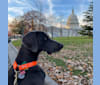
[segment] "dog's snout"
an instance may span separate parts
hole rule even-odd
[[[63,46],[61,43],[59,46],[60,49],[64,47]]]
[[[58,42],[57,47],[59,50],[63,48],[63,45],[59,43]]]

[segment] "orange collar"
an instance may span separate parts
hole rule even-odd
[[[19,65],[18,65],[16,61],[13,63],[13,69],[16,70],[18,66],[19,71],[28,69],[29,68],[37,65],[37,61],[33,61],[25,64]]]

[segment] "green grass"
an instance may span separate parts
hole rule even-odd
[[[66,67],[66,63],[62,60],[60,59],[54,58],[51,56],[47,56],[47,59],[51,62],[55,62],[57,66],[59,66]]]
[[[66,60],[70,59],[73,60],[77,61],[81,59],[85,62],[86,63],[91,60],[87,59],[87,62],[84,61],[88,56],[91,56],[92,59],[93,53],[93,48],[92,43],[93,45],[93,39],[92,38],[84,37],[58,37],[56,38],[52,38],[55,40],[63,44],[64,46],[63,50],[67,51],[64,53],[66,54],[63,58]],[[68,70],[66,63],[62,60],[64,59],[60,59],[58,58],[62,56],[60,56],[56,58],[54,57],[56,56],[47,56],[47,59],[51,62],[56,62],[54,63],[58,66],[61,66],[62,68],[67,70],[68,72]],[[72,74],[75,75],[82,75],[83,76],[87,74],[89,72],[82,72],[81,70],[75,69],[73,68]],[[13,45],[17,47],[20,47],[21,45],[21,40],[15,40],[17,41],[12,41]],[[66,53],[68,52],[71,51],[71,53],[69,54]],[[73,52],[75,52],[75,55],[73,55]],[[60,52],[61,53],[60,51],[58,54],[58,56]],[[69,57],[70,56],[72,57]]]
[[[71,59],[69,58],[65,56],[64,55],[64,59],[69,60],[67,59]]]
[[[66,64],[63,60],[55,58],[52,56],[47,56],[47,59],[51,62],[53,63],[54,61],[56,65],[59,66],[61,66],[64,70],[65,68],[67,72],[69,70],[66,65]],[[87,74],[87,72],[82,72],[82,70],[77,70],[79,69],[75,70],[73,68],[72,73],[74,75],[82,75],[83,76]],[[63,57],[66,59],[69,59],[65,57]]]
[[[12,41],[12,44],[16,47],[20,47],[21,45],[21,40],[14,40],[16,41]]]
[[[56,58],[55,58],[52,56],[47,56],[47,58],[49,61],[53,63],[53,61],[56,65],[57,66],[61,66],[62,68],[63,71],[65,69],[67,72],[68,70],[68,69],[65,62],[63,60]]]
[[[93,42],[93,39],[92,38],[84,37],[59,37],[55,38],[52,38],[55,40],[63,44],[66,49],[66,46],[83,46],[85,44],[89,44]],[[21,45],[21,40],[14,40],[16,41],[12,41],[12,42],[15,46],[20,47]],[[68,48],[73,50],[77,48],[72,48],[68,47]]]
[[[67,46],[71,45],[76,46],[84,45],[85,44],[89,44],[91,42],[92,44],[93,39],[92,38],[84,37],[58,37],[53,39],[55,40],[62,43],[63,44]]]
[[[66,50],[77,51],[77,56],[78,55],[81,55],[79,54],[78,53],[78,51],[84,52],[80,54],[84,54],[82,55],[87,57],[88,56],[93,56],[93,45],[92,47],[93,43],[93,39],[92,38],[84,37],[58,37],[53,39],[63,44],[64,46],[63,50],[64,48]]]
[[[87,74],[88,72],[87,71],[83,72],[81,71],[83,70],[73,70],[72,73],[74,75],[82,75],[83,76]]]
[[[82,73],[82,70],[73,70],[72,73],[74,75],[78,75]]]

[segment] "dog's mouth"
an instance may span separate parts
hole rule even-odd
[[[50,55],[53,53],[51,52],[46,52]]]
[[[56,53],[60,51],[61,49],[57,50],[55,50],[51,52],[49,51],[46,52],[50,55],[53,53]]]
[[[50,54],[58,52],[63,48],[63,45],[62,44],[60,45],[59,46],[52,49],[53,50],[48,50],[47,53]]]

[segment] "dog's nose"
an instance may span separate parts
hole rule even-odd
[[[60,48],[63,48],[63,45],[61,43]]]
[[[63,47],[63,45],[62,44],[58,44],[59,49],[62,49]]]

